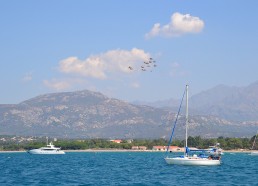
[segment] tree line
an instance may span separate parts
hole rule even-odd
[[[75,140],[71,140],[64,139],[62,140],[54,141],[54,145],[64,150],[75,150],[98,149],[130,149],[134,146],[145,146],[149,149],[152,149],[153,146],[168,146],[168,140],[164,139],[144,139],[124,140],[120,143],[115,143],[106,139],[95,139]],[[227,138],[221,137],[208,139],[202,138],[199,136],[194,137],[190,136],[188,138],[188,147],[195,147],[203,149],[207,148],[216,144],[220,142],[220,147],[225,150],[240,149],[249,149],[251,148],[255,138],[255,135],[251,138]],[[11,151],[28,150],[41,147],[46,146],[46,142],[40,140],[36,140],[32,142],[24,142],[20,143],[9,141],[4,142],[0,141],[0,150],[5,151]],[[184,147],[185,140],[174,139],[170,145]],[[258,147],[258,145],[256,145],[256,150]]]

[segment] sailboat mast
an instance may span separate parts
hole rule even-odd
[[[186,125],[185,138],[185,146],[188,147],[187,141],[188,135],[187,131],[188,127],[188,85],[186,85],[186,122],[185,127]]]

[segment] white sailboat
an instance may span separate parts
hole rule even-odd
[[[62,148],[56,147],[54,146],[52,142],[51,141],[48,145],[48,137],[47,139],[47,145],[46,147],[42,147],[37,149],[34,149],[27,151],[29,154],[65,154],[65,152],[60,149]]]
[[[255,145],[256,143],[256,139],[258,134],[258,130],[255,136],[251,150],[250,156],[251,155],[258,155],[258,150],[254,150]]]
[[[187,132],[188,128],[188,85],[186,85],[185,94],[186,92],[186,122],[185,141],[185,150],[184,155],[176,157],[166,157],[165,160],[167,164],[186,165],[199,165],[208,166],[219,165],[221,164],[220,155],[219,153],[211,155],[205,155],[205,150],[198,149],[192,150],[188,148],[187,140],[188,136]],[[173,136],[173,131],[172,134]],[[172,140],[172,135],[171,138]]]

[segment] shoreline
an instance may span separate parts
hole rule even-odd
[[[162,151],[146,150],[140,150],[124,149],[86,149],[84,150],[62,150],[65,152],[91,152],[95,153],[98,152],[157,152],[164,153],[167,151]],[[223,150],[223,153],[249,153],[252,151],[250,150]],[[22,150],[20,151],[0,151],[0,153],[25,153],[28,151]],[[176,153],[181,153],[179,152],[173,152]]]

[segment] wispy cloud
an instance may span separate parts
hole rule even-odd
[[[133,82],[131,85],[132,88],[139,88],[140,86],[141,85],[137,82]]]
[[[181,77],[187,75],[187,73],[183,70],[182,69],[179,63],[175,62],[174,62],[170,64],[170,70],[169,75],[172,77]]]
[[[177,12],[172,15],[169,23],[163,26],[159,23],[154,24],[154,25],[150,32],[145,35],[145,36],[147,39],[158,36],[169,37],[173,37],[180,36],[184,34],[191,33],[198,33],[202,31],[204,27],[204,21],[202,20],[198,17],[191,16],[190,14],[182,14]]]
[[[100,79],[104,79],[108,78],[108,73],[112,72],[125,73],[129,73],[132,71],[127,67],[142,63],[142,61],[146,60],[151,56],[143,50],[135,48],[131,50],[123,50],[119,49],[115,50],[111,50],[97,55],[93,55],[83,60],[76,57],[70,57],[63,60],[59,62],[59,70],[64,73],[69,74],[75,74],[79,76],[83,76],[95,78]]]
[[[30,73],[26,73],[22,79],[23,82],[28,82],[32,80],[32,72],[28,72]]]
[[[71,86],[71,81],[63,80],[54,79],[50,80],[44,80],[43,83],[45,86],[51,89],[58,91],[69,89]]]

